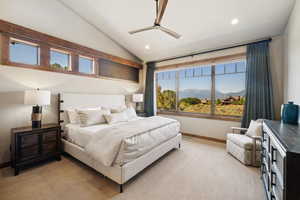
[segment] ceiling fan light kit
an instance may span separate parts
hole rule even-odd
[[[132,31],[129,32],[129,34],[133,34],[145,31],[154,30],[159,30],[177,39],[178,39],[182,36],[181,35],[171,30],[160,25],[161,22],[168,2],[168,0],[155,0],[156,4],[156,18],[153,26],[148,27]]]

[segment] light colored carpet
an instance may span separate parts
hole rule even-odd
[[[119,189],[117,184],[105,178],[100,174],[71,158],[65,157],[59,162],[55,161],[40,165],[36,167],[22,171],[19,176],[13,176],[13,170],[10,168],[1,169],[0,174],[0,200],[10,199],[33,200],[104,200],[108,199],[119,200],[205,200],[260,200],[264,199],[264,195],[258,169],[244,166],[225,152],[225,144],[221,144],[192,138],[184,137],[183,145],[181,149],[172,151],[127,183],[124,187],[124,193],[118,193]]]

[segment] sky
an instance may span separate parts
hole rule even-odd
[[[245,73],[234,73],[237,69],[237,72],[241,72],[245,71],[245,62],[237,62],[237,68],[235,68],[235,64],[230,63],[225,65],[224,64],[216,66],[216,90],[217,90],[223,93],[235,92],[239,92],[245,89]],[[202,73],[206,76],[193,77],[193,70],[189,69],[181,70],[179,72],[179,86],[180,90],[191,89],[210,90],[211,86],[211,67],[203,67],[194,69],[194,75],[198,75],[201,74],[201,68],[202,68]],[[167,80],[161,80],[162,76],[160,74],[158,77],[158,82],[162,89],[163,90],[168,89],[175,90],[176,85],[175,80],[175,71],[169,73],[164,74],[164,76],[168,77]],[[225,71],[228,74],[224,74]],[[187,78],[184,77],[187,76]]]

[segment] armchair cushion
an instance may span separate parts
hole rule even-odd
[[[249,127],[246,133],[246,135],[251,137],[254,136],[262,136],[262,122],[261,122],[257,120],[255,121],[253,120],[252,119]]]
[[[233,134],[229,133],[231,134],[227,134],[227,140],[228,140],[242,148],[246,150],[252,150],[253,146],[253,140],[252,138],[245,135],[239,134]],[[260,141],[257,141],[256,146],[256,150],[259,151],[261,150],[261,145]]]

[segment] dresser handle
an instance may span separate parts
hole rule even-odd
[[[271,172],[271,184],[272,186],[276,186],[276,173],[272,171]]]
[[[266,132],[263,131],[263,135],[262,133],[263,138],[263,142],[267,141],[266,137],[265,139]]]
[[[271,157],[272,163],[273,163],[277,161],[276,159],[276,155],[277,149],[272,146],[271,147],[271,155],[272,159]],[[275,157],[274,155],[275,152]]]

